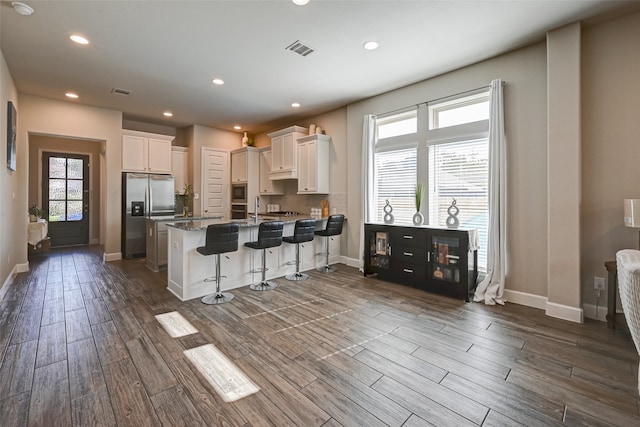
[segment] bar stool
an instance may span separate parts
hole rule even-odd
[[[295,262],[296,268],[296,272],[285,276],[286,280],[296,281],[300,281],[308,279],[310,275],[300,272],[300,244],[306,242],[312,241],[314,238],[315,224],[315,219],[301,219],[296,221],[293,236],[287,236],[283,237],[282,241],[296,245],[296,258]]]
[[[343,226],[344,218],[344,214],[337,214],[335,215],[330,215],[328,218],[325,229],[316,231],[314,234],[318,236],[322,236],[326,237],[325,265],[317,268],[318,271],[324,273],[328,273],[336,271],[336,268],[329,265],[329,240],[332,236],[341,234]]]
[[[275,289],[278,285],[265,279],[267,269],[266,266],[266,249],[280,246],[282,242],[282,238],[284,223],[281,221],[274,221],[272,222],[264,222],[259,225],[258,240],[256,241],[243,243],[246,246],[253,249],[262,250],[262,268],[253,270],[252,272],[262,272],[262,278],[260,282],[250,285],[250,290],[262,291]]]
[[[215,278],[211,279],[205,279],[205,281],[216,281],[216,293],[203,297],[201,301],[206,304],[220,304],[230,302],[234,297],[233,293],[226,292],[221,292],[221,277],[227,276],[221,276],[220,265],[221,259],[219,254],[237,251],[238,245],[239,224],[235,223],[227,224],[213,224],[208,226],[206,232],[205,246],[195,248],[197,252],[205,256],[215,255],[215,261],[216,265]]]

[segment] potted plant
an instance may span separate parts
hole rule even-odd
[[[29,208],[29,212],[30,222],[35,222],[43,216],[43,211],[37,207],[39,206],[37,205],[39,204],[35,203]]]
[[[189,217],[190,206],[191,200],[193,196],[193,188],[191,184],[185,184],[182,195],[178,190],[175,194],[176,204],[181,204],[183,211],[183,217]]]
[[[424,192],[424,187],[421,183],[417,183],[415,190],[415,202],[416,212],[413,217],[413,224],[417,226],[422,225],[424,221],[424,217],[420,210],[423,196]]]

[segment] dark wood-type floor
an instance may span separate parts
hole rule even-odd
[[[80,249],[55,251],[32,262],[31,272],[20,274],[6,291],[0,309],[0,426],[69,426],[114,425],[301,426],[469,426],[640,425],[637,379],[638,356],[629,338],[599,322],[589,321],[581,325],[548,318],[540,311],[512,304],[494,307],[447,298],[361,276],[355,269],[340,265],[338,272],[328,275],[313,272],[309,282],[294,282],[278,279],[278,290],[257,293],[245,288],[235,290],[236,300],[223,306],[205,306],[197,300],[182,303],[166,291],[166,273],[152,274],[140,259],[104,264],[97,246]],[[209,343],[214,344],[260,388],[259,392],[232,403],[225,403],[182,354],[184,350]],[[178,339],[170,338],[153,315],[177,310],[200,332]]]

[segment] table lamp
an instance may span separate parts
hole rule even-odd
[[[624,225],[627,227],[640,228],[640,199],[624,199]],[[640,250],[640,231],[639,234],[639,243],[638,247]]]

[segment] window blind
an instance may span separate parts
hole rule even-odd
[[[393,151],[375,152],[375,173],[376,199],[374,204],[378,221],[383,221],[385,200],[388,199],[393,208],[393,214],[397,223],[404,223],[411,224],[413,215],[415,211],[415,194],[417,162],[417,148],[409,148]]]

